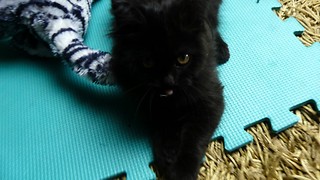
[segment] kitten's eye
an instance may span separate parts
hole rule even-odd
[[[191,59],[191,56],[187,54],[183,55],[185,56],[181,56],[177,58],[178,65],[184,65],[188,64]]]
[[[146,68],[152,68],[154,65],[154,61],[150,60],[147,60],[143,61],[143,66]]]

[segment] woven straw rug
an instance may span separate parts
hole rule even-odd
[[[301,118],[300,122],[292,128],[276,135],[271,134],[267,123],[262,123],[247,130],[251,134],[254,136],[254,142],[244,148],[232,153],[225,152],[223,146],[223,142],[217,141],[212,142],[208,147],[206,155],[206,159],[200,171],[199,180],[246,179],[283,179],[320,180],[320,114],[312,104],[308,104],[294,111],[295,114]],[[305,31],[296,33],[297,38],[301,40],[304,45],[309,46],[320,41],[320,0],[279,0],[283,6],[276,12],[281,19],[285,19],[292,15],[305,27]]]

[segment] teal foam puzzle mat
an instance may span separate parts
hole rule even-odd
[[[222,81],[225,87],[226,109],[221,123],[213,138],[223,137],[226,150],[232,151],[252,141],[252,136],[244,130],[257,123],[266,120],[270,122],[272,130],[277,133],[295,124],[298,120],[296,116],[289,110],[298,105],[307,101],[312,100],[319,103],[320,82],[316,80],[320,77],[320,47],[318,43],[310,47],[305,47],[297,38],[293,32],[304,29],[294,18],[290,18],[283,22],[276,15],[271,9],[282,5],[275,0],[261,1],[257,4],[254,0],[242,2],[232,1],[225,1],[221,8],[221,30],[224,37],[230,48],[231,58],[229,62],[219,68]]]
[[[155,179],[155,174],[149,169],[149,164],[152,160],[150,143],[143,126],[135,122],[134,109],[121,95],[116,87],[94,85],[76,76],[57,59],[41,59],[28,56],[15,50],[3,41],[0,46],[0,179],[103,179],[125,172],[128,180],[145,179]],[[261,0],[258,4],[256,0],[240,1],[225,0],[221,9],[221,34],[229,45],[231,58],[228,63],[219,67],[219,71],[222,82],[225,87],[226,109],[221,122],[213,138],[223,138],[226,150],[233,151],[252,141],[252,136],[246,133],[245,129],[265,119],[269,119],[273,131],[278,132],[294,125],[298,119],[290,112],[290,108],[310,100],[319,102],[320,84],[317,80],[320,76],[320,47],[319,43],[307,48],[294,36],[293,32],[303,29],[294,18],[289,18],[283,23],[270,8],[281,6],[276,0]],[[111,21],[109,0],[101,0],[94,3],[92,18],[86,38],[87,45],[101,50],[110,51],[113,43],[106,36]]]

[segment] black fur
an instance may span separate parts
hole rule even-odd
[[[219,122],[224,109],[223,88],[217,76],[216,66],[227,61],[229,57],[228,47],[221,38],[217,30],[218,21],[217,17],[220,0],[112,0],[112,10],[114,17],[113,30],[112,35],[114,40],[113,57],[111,65],[115,80],[125,92],[130,92],[131,97],[136,97],[139,110],[145,114],[152,128],[154,163],[160,177],[169,180],[190,180],[196,179],[208,143]],[[183,65],[178,63],[177,58],[188,56],[189,62]]]

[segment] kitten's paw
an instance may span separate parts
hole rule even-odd
[[[192,164],[191,166],[187,163],[186,162],[182,164],[182,162],[180,162],[176,159],[175,158],[174,162],[169,162],[171,163],[165,162],[159,162],[159,161],[154,163],[154,166],[156,170],[158,176],[160,180],[195,180],[197,179],[198,171],[198,167],[194,167]]]
[[[177,150],[173,149],[163,149],[155,153],[155,158],[156,160],[155,165],[156,165],[158,170],[161,171],[167,171],[166,169],[171,166],[177,161],[177,157],[178,155]]]
[[[161,175],[161,172],[159,172],[160,174],[159,179],[164,180],[196,180],[197,178],[197,174],[188,172],[189,171],[184,171],[183,168],[179,168],[179,167],[177,168],[169,168],[164,172]]]

